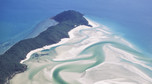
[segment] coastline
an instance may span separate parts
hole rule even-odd
[[[57,43],[49,45],[46,45],[41,48],[36,49],[32,50],[27,54],[25,59],[20,61],[21,64],[23,64],[23,62],[24,62],[30,58],[32,54],[38,52],[38,51],[42,51],[42,50],[51,48],[51,47],[63,44],[69,40],[69,39],[74,37],[73,32],[74,32],[80,29],[80,28],[83,29],[88,28],[88,26],[82,25],[75,27],[71,30],[68,32],[69,38],[64,38],[62,39]],[[111,31],[109,32],[105,30],[111,30],[105,26],[94,21],[86,17],[85,18],[88,22],[91,26],[92,24],[92,28],[94,28],[102,26],[103,30],[102,28],[102,31],[108,34],[113,34]],[[119,36],[115,35],[114,38],[116,38],[122,40],[122,42],[123,42],[130,47],[136,50],[137,50],[132,44],[125,39]]]
[[[44,49],[48,49],[54,46],[59,45],[65,43],[68,39],[73,38],[72,35],[73,37],[73,32],[75,31],[71,32],[72,30],[68,32],[68,35],[72,37],[66,38],[61,39],[58,43],[44,46],[41,48],[37,48],[39,49],[32,50],[27,54],[25,59],[20,61],[21,64],[25,61],[29,59],[33,53],[40,51]],[[88,22],[88,23],[94,27],[98,27],[100,25],[98,23],[94,23],[96,22],[89,20],[91,19],[85,18]],[[82,29],[87,27],[88,26],[84,26],[84,27],[80,25],[80,26],[77,27],[82,27]],[[75,28],[77,28],[76,26]],[[90,28],[91,28],[91,27],[90,26]],[[73,29],[74,29],[74,28],[73,27]]]
[[[52,75],[56,73],[56,70],[60,69],[60,67],[64,67],[64,66],[76,63],[78,65],[90,65],[96,63],[96,61],[99,61],[100,63],[101,58],[103,61],[102,57],[98,58],[97,60],[93,59],[89,60],[84,60],[67,62],[66,61],[67,60],[71,60],[75,58],[77,59],[81,59],[81,57],[85,58],[88,58],[93,57],[92,54],[83,55],[79,57],[77,57],[78,53],[79,53],[93,45],[100,44],[100,40],[104,45],[103,48],[103,52],[105,56],[105,57],[104,61],[100,64],[94,67],[85,70],[84,73],[80,73],[68,72],[61,71],[61,74],[58,76],[64,79],[63,80],[70,82],[70,81],[76,79],[74,78],[78,78],[78,81],[82,83],[83,84],[90,84],[95,83],[93,84],[114,82],[119,84],[124,83],[132,84],[134,83],[130,77],[130,76],[137,77],[136,80],[135,78],[137,84],[138,81],[137,80],[141,80],[141,82],[146,82],[146,84],[149,84],[149,82],[152,82],[152,79],[142,70],[135,65],[137,65],[141,66],[150,70],[151,70],[151,67],[147,66],[144,62],[137,59],[136,60],[137,55],[132,53],[127,50],[123,49],[123,47],[116,47],[114,42],[117,42],[121,44],[119,45],[123,44],[130,48],[131,50],[136,51],[136,50],[131,44],[131,43],[124,39],[118,36],[112,36],[113,34],[112,32],[110,33],[107,31],[102,30],[102,26],[88,19],[86,20],[90,23],[89,24],[95,25],[92,27],[90,27],[82,25],[75,27],[71,30],[68,32],[69,38],[65,38],[61,39],[58,43],[50,45],[44,46],[41,48],[36,49],[31,51],[26,55],[26,59],[22,60],[23,61],[19,62],[24,64],[25,61],[29,59],[32,54],[40,51],[44,49],[48,49],[54,46],[60,45],[65,43],[72,42],[72,43],[81,39],[77,39],[78,36],[78,38],[82,36],[76,33],[84,33],[81,35],[90,35],[90,40],[84,40],[84,44],[83,41],[77,49],[77,47],[75,47],[70,50],[68,50],[69,47],[60,47],[55,49],[55,51],[59,54],[52,60],[56,62],[60,62],[64,61],[66,62],[65,63],[57,65],[50,71],[45,71],[47,68],[43,70],[41,70],[45,73],[51,73],[51,75],[46,75],[46,76],[51,78],[51,79],[55,77],[56,76]],[[13,84],[23,76],[21,75],[29,74],[28,70],[27,72],[20,74],[17,75],[14,79],[15,80],[11,80],[12,84]],[[110,72],[112,76],[113,74],[112,80],[111,80],[107,77]],[[92,77],[92,75],[89,75],[90,73],[94,73],[95,75],[93,78],[89,80],[90,77]],[[92,82],[98,79],[99,78],[101,78],[101,81],[96,82]],[[90,32],[86,30],[92,30],[91,29],[91,28],[96,29],[98,29],[94,31],[93,29],[90,33],[88,33]],[[65,49],[67,49],[69,54],[65,53],[61,53],[67,50]],[[37,63],[32,62],[35,64],[30,65],[36,67],[34,66],[38,64]],[[106,41],[115,41],[110,43],[107,42],[106,44]],[[83,32],[79,32],[80,30],[84,30],[87,29]],[[125,79],[121,79],[117,77],[125,77],[123,78]],[[37,80],[38,83],[39,79],[36,79],[35,78],[35,82]],[[93,35],[96,35],[100,37],[95,38],[97,37]],[[115,73],[115,72],[120,72],[116,74]],[[128,63],[125,62],[128,61],[130,62]],[[26,80],[26,76],[25,78],[24,82]],[[123,60],[127,60],[126,61],[121,61]],[[64,77],[67,75],[67,78]],[[114,76],[117,79],[113,78]],[[127,81],[128,82],[123,82],[123,81]],[[96,31],[100,31],[100,33],[98,32]],[[102,74],[103,76],[99,75]],[[91,32],[95,32],[93,33],[91,33]],[[101,39],[98,38],[102,37],[101,38]],[[72,40],[75,39],[75,41]],[[18,82],[19,84],[21,83],[19,82]],[[107,37],[105,36],[108,35]],[[75,54],[77,55],[72,55]],[[59,80],[54,80],[57,81]],[[99,26],[99,30],[98,28]],[[101,30],[100,28],[101,26]],[[114,71],[113,69],[114,67]]]
[[[62,39],[57,43],[49,45],[46,45],[41,48],[36,49],[32,50],[27,54],[25,59],[20,61],[20,64],[24,64],[24,62],[28,60],[31,56],[33,53],[46,49],[48,49],[54,46],[62,44],[68,41],[69,39],[74,37],[73,34],[73,32],[77,31],[78,30],[80,30],[76,28],[80,28],[83,29],[87,28],[98,27],[99,25],[99,24],[94,22],[94,21],[89,20],[91,19],[84,18],[86,19],[87,19],[87,20],[90,26],[91,24],[92,27],[87,26],[83,25],[78,26],[74,28],[70,31],[68,32],[69,38],[64,38]],[[10,79],[9,77],[7,81],[6,84],[10,82],[11,78],[12,80],[13,78],[16,74],[23,73],[21,72],[16,72],[18,73],[13,73],[15,74],[11,75]],[[75,29],[77,30],[73,31],[73,29]],[[59,60],[61,59],[56,59]],[[26,71],[26,70],[25,69],[25,71]],[[24,71],[23,70],[23,72],[24,72]]]
[[[63,38],[68,38],[68,32],[74,28],[76,24],[77,26],[82,25],[90,26],[87,21],[83,16],[84,15],[76,11],[72,10],[67,10],[69,11],[64,11],[59,14],[58,14],[51,19],[53,19],[58,22],[60,23],[58,24],[50,27],[46,30],[40,33],[37,37],[25,39],[18,42],[14,45],[8,50],[4,53],[5,54],[0,55],[0,62],[1,60],[0,66],[4,69],[0,69],[0,73],[2,73],[2,75],[0,75],[0,82],[3,84],[7,81],[7,78],[11,77],[14,73],[27,70],[27,68],[25,64],[20,64],[21,60],[23,60],[27,58],[27,54],[32,50],[33,50],[44,47],[44,46],[57,43]],[[63,17],[63,16],[67,16],[68,17]]]
[[[75,31],[72,32],[71,33],[72,30],[68,32],[68,34],[70,37],[69,38],[65,38],[61,39],[58,43],[49,45],[46,45],[41,48],[40,48],[33,50],[32,50],[27,54],[25,59],[20,61],[21,65],[24,61],[28,60],[33,53],[40,51],[44,49],[48,49],[54,46],[59,45],[64,43],[69,39],[73,37],[73,32]],[[113,34],[110,32],[105,31],[107,30],[111,30],[105,26],[94,21],[89,18],[85,17],[85,18],[88,22],[91,26],[92,25],[93,28],[97,27],[102,26],[103,30],[102,28],[102,31],[109,34]],[[123,42],[124,42],[131,47],[135,49],[136,49],[132,44],[125,39],[119,36],[115,36],[115,38],[117,38],[123,40]],[[82,27],[82,29],[88,27],[86,26],[83,27],[82,25],[77,27]],[[77,28],[76,26],[75,28]],[[76,31],[78,30],[74,30]]]
[[[33,38],[37,36],[42,32],[48,30],[46,29],[52,26],[54,26],[58,24],[58,22],[53,19],[49,18],[46,19],[40,22],[34,27],[32,31],[29,35],[25,37],[26,38],[24,39]]]

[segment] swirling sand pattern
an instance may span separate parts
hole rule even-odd
[[[89,27],[82,25],[75,28],[69,32],[69,34],[70,38],[67,38],[63,39],[58,43],[54,45],[44,47],[35,51],[30,54],[29,59],[24,60],[23,63],[28,65],[28,70],[23,73],[18,74],[11,80],[11,84],[152,84],[152,59],[150,58],[145,57],[145,55],[137,50],[135,47],[128,42],[122,38],[112,33],[109,29],[102,25],[88,20],[91,25],[93,25],[93,27]]]

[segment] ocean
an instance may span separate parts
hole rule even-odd
[[[96,18],[102,22],[102,24],[107,26],[119,34],[123,37],[127,39],[141,49],[143,52],[148,53],[152,53],[152,38],[151,40],[152,32],[151,34],[152,28],[152,23],[151,25],[152,19],[152,10],[151,12],[152,7],[150,3],[152,2],[151,0],[99,0],[90,1],[86,0],[78,0],[74,1],[66,0],[54,0],[56,1],[50,0],[44,0],[46,1],[38,0],[1,0],[0,3],[1,3],[0,10],[1,11],[0,18],[0,36],[1,50],[3,50],[2,48],[13,44],[20,40],[25,38],[28,34],[32,32],[32,31],[36,26],[37,24],[46,19],[52,17],[57,14],[65,10],[75,10],[80,12],[87,16],[95,17]],[[12,44],[10,43],[13,42]]]
[[[41,83],[50,84],[115,84],[151,84],[152,82],[152,70],[151,59],[141,52],[133,45],[125,39],[115,34],[107,27],[99,23],[94,21],[87,17],[87,19],[92,27],[90,27],[83,25],[76,27],[69,32],[69,38],[64,38],[59,42],[55,44],[45,46],[41,48],[33,50],[29,53],[27,54],[26,59],[23,60],[19,63],[25,64],[29,67],[28,68],[25,72],[17,74],[10,80],[10,84],[43,84]]]
[[[11,84],[36,84],[41,83],[50,84],[61,84],[59,83],[68,84],[110,84],[114,83],[119,84],[140,84],[138,83],[151,84],[152,82],[152,71],[151,67],[152,49],[152,32],[152,11],[151,0],[89,0],[73,0],[75,1],[67,0],[0,0],[0,39],[0,54],[4,53],[8,49],[17,42],[23,39],[29,38],[33,31],[42,26],[43,22],[47,21],[48,19],[65,10],[75,10],[80,12],[84,14],[87,18],[101,25],[97,27],[90,28],[82,26],[76,29],[72,30],[70,34],[75,34],[73,38],[65,39],[58,43],[48,46],[44,46],[48,48],[43,48],[43,50],[37,51],[31,54],[29,59],[22,63],[28,65],[28,70],[23,73],[18,74],[14,76],[11,80]],[[36,55],[41,56],[36,58]],[[45,26],[49,26],[46,23]]]

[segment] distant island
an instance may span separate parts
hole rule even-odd
[[[62,38],[66,38],[69,37],[68,34],[69,31],[75,27],[81,25],[92,26],[90,25],[89,25],[87,20],[82,16],[84,15],[76,11],[72,10],[67,10],[69,11],[65,11],[53,17],[52,19],[53,19],[60,23],[54,26],[48,27],[48,29],[42,32],[36,37],[22,40],[18,42],[14,45],[2,55],[0,55],[0,84],[9,84],[9,81],[15,74],[23,72],[27,69],[27,66],[24,64],[20,64],[20,61],[26,58],[26,56],[30,51],[35,49],[40,48],[46,45],[50,45],[59,42]]]

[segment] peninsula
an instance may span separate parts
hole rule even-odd
[[[5,83],[9,84],[9,79],[11,79],[16,73],[20,73],[25,71],[27,68],[27,66],[23,64],[20,64],[20,61],[26,58],[26,56],[30,51],[35,49],[40,48],[46,45],[50,45],[58,42],[63,38],[67,38],[68,36],[68,32],[75,27],[81,25],[92,26],[90,25],[89,25],[87,20],[82,16],[84,15],[76,11],[71,10],[65,11],[51,18],[58,22],[60,23],[54,26],[48,27],[48,29],[42,32],[37,36],[33,38],[25,39],[18,42],[14,45],[2,55],[0,55],[0,84],[5,84]]]

